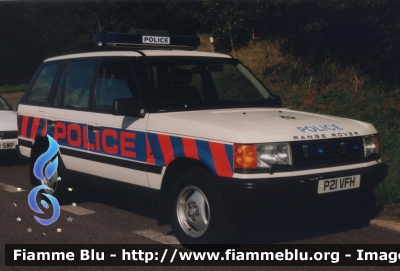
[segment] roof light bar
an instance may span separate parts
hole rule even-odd
[[[169,36],[168,31],[156,30],[130,30],[130,33],[101,32],[95,33],[93,36],[93,42],[97,48],[105,50],[112,48],[123,48],[146,49],[174,49],[195,50],[200,43],[199,37],[189,36]]]

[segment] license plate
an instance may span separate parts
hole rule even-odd
[[[360,175],[353,175],[355,176],[350,176],[335,178],[320,180],[318,184],[318,194],[327,193],[344,190],[352,189],[360,187]]]
[[[0,149],[15,149],[16,147],[16,143],[12,142],[8,142],[6,143],[0,143]]]

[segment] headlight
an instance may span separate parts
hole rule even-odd
[[[267,143],[265,144],[234,144],[234,167],[237,168],[247,169],[264,168],[270,168],[274,165],[292,165],[292,157],[289,143]]]
[[[364,148],[364,156],[367,157],[372,154],[379,154],[380,152],[380,140],[378,135],[377,134],[373,135],[363,136]]]
[[[291,155],[290,146],[288,143],[271,143],[267,144],[256,144],[257,154],[257,166],[260,168],[269,168],[275,165],[292,165],[292,159]]]

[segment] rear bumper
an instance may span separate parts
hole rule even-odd
[[[331,172],[323,174],[308,175],[292,177],[276,178],[250,179],[218,178],[218,186],[224,200],[228,205],[234,204],[235,208],[228,208],[236,213],[241,212],[258,212],[261,210],[280,211],[290,206],[301,207],[318,206],[322,204],[339,204],[347,202],[356,202],[361,200],[371,193],[378,183],[383,181],[387,174],[389,167],[385,164],[381,163],[376,165],[364,168]],[[319,180],[343,177],[354,175],[361,175],[360,184],[359,188],[352,189],[320,194],[317,193]]]
[[[19,158],[19,159],[26,163],[29,163],[30,159],[31,158],[23,154],[25,151],[26,154],[26,147],[23,153],[23,151],[21,151],[21,147],[24,148],[23,146],[19,145],[17,145],[16,150],[17,154]],[[29,151],[30,153],[30,150]]]

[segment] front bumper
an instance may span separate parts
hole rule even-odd
[[[278,211],[284,210],[288,207],[293,206],[297,208],[315,206],[319,206],[322,204],[338,204],[359,201],[371,194],[378,183],[383,181],[387,174],[389,167],[385,164],[381,163],[376,165],[364,168],[352,169],[312,175],[308,175],[292,177],[255,179],[218,178],[217,182],[219,190],[224,201],[228,205],[236,207],[234,208],[227,208],[237,214],[243,212],[260,212],[261,210]],[[344,190],[328,193],[318,194],[318,181],[324,179],[343,177],[352,175],[361,175],[360,187],[354,189]]]

